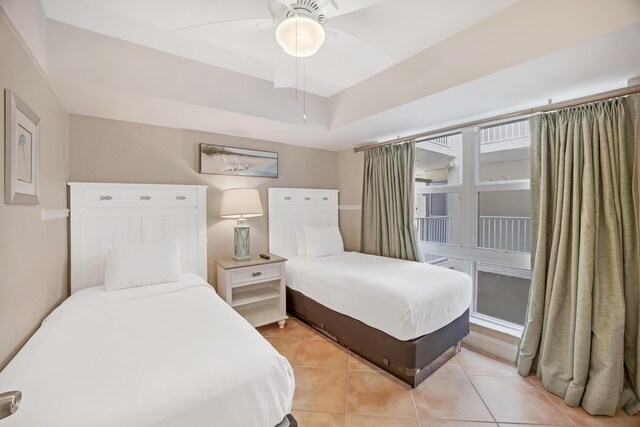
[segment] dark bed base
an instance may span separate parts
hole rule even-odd
[[[298,427],[298,424],[294,417],[290,414],[289,414],[276,426],[274,427]]]
[[[459,343],[469,332],[469,310],[441,329],[409,341],[401,341],[383,332],[355,319],[332,310],[298,292],[287,287],[287,311],[333,340],[413,387],[417,386],[459,351]]]

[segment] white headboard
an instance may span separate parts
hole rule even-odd
[[[70,191],[71,228],[70,232],[71,266],[71,293],[84,288],[103,285],[105,260],[108,248],[120,244],[135,244],[160,242],[177,237],[180,245],[181,263],[183,273],[195,273],[207,280],[207,270],[206,186],[195,185],[110,184],[106,183],[69,183]]]
[[[297,255],[297,250],[295,236],[295,229],[304,225],[313,226],[338,226],[338,190],[287,188],[269,188],[269,248],[270,252],[284,257]]]

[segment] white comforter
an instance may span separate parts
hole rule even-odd
[[[292,369],[286,359],[276,352],[260,334],[217,296],[211,287],[196,275],[185,275],[183,281],[109,292],[100,287],[80,291],[71,296],[46,319],[41,327],[0,375],[0,391],[22,390],[23,402],[17,413],[0,422],[1,427],[173,427],[177,426],[274,427],[290,412],[294,386]]]
[[[287,285],[328,308],[361,321],[400,340],[410,340],[438,330],[463,314],[470,307],[472,286],[470,277],[466,274],[445,268],[423,263],[412,262],[352,252],[345,252],[338,255],[322,257],[291,257],[286,265]]]

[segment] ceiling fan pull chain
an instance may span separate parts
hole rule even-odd
[[[303,63],[303,114],[302,119],[303,117],[303,122],[307,122],[306,105],[306,64],[304,60]]]
[[[295,15],[295,47],[296,51],[295,60],[295,86],[296,102],[298,99],[298,76],[299,72],[298,63],[298,21],[297,12]]]

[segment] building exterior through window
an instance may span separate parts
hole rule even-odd
[[[463,129],[457,133],[416,141],[415,212],[418,238],[426,262],[466,272],[472,276],[474,284],[472,318],[482,322],[487,322],[520,332],[525,320],[530,282],[531,221],[530,190],[530,138],[528,120],[496,124],[485,127]]]

